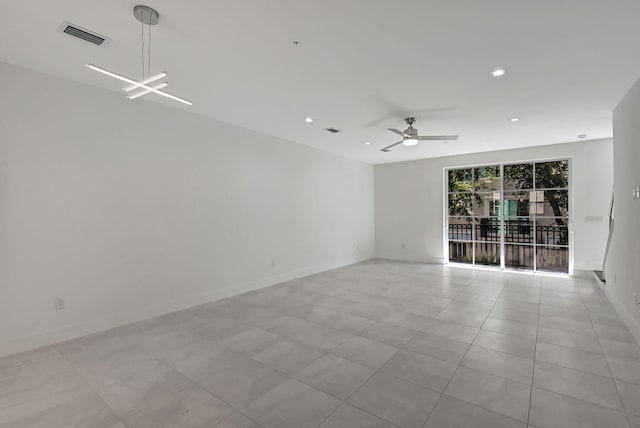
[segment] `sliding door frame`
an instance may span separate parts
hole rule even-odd
[[[484,269],[523,272],[535,274],[566,275],[572,275],[574,270],[574,218],[573,161],[573,156],[562,156],[560,157],[543,158],[527,160],[487,162],[457,166],[448,166],[443,168],[443,252],[445,265],[450,265]],[[545,247],[537,243],[537,221],[533,221],[533,270],[525,270],[511,269],[505,266],[505,238],[504,229],[505,225],[504,198],[505,193],[504,184],[504,167],[509,165],[526,164],[532,163],[534,169],[533,178],[533,191],[537,191],[536,184],[535,164],[556,161],[568,161],[568,201],[569,205],[568,222],[568,273],[557,273],[537,270],[537,255],[538,247]],[[499,166],[501,183],[500,190],[501,197],[499,210],[500,226],[500,266],[493,267],[481,266],[476,265],[476,259],[475,254],[476,250],[475,227],[472,227],[471,245],[472,249],[472,264],[450,262],[449,243],[449,192],[448,171],[458,169],[474,169],[488,166]]]

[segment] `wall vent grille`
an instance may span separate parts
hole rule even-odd
[[[325,130],[331,133],[337,133],[341,132],[341,131],[335,128],[326,128]]]

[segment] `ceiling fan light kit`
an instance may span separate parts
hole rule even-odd
[[[414,146],[418,144],[418,140],[413,138],[408,138],[404,140],[403,140],[402,144],[406,146]]]
[[[127,95],[128,99],[133,100],[148,94],[153,93],[187,105],[193,105],[191,101],[162,90],[164,88],[169,85],[168,81],[157,82],[169,75],[166,71],[150,77],[145,76],[144,39],[144,26],[147,25],[148,29],[148,44],[147,48],[148,60],[148,64],[147,73],[150,74],[151,62],[151,26],[157,25],[159,21],[159,15],[157,11],[147,6],[141,5],[136,5],[133,11],[134,17],[142,24],[142,80],[139,81],[90,63],[86,63],[86,67],[92,70],[129,84],[122,89]]]
[[[413,127],[416,121],[416,117],[409,117],[404,119],[408,126],[408,128],[403,131],[389,127],[388,130],[397,134],[404,138],[400,141],[381,149],[382,152],[389,152],[391,148],[401,144],[405,146],[415,146],[421,141],[453,141],[458,139],[459,135],[449,135],[427,136],[420,136],[417,129]]]

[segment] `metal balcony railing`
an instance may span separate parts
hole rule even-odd
[[[544,270],[558,272],[568,272],[568,225],[538,225],[534,226],[534,222],[527,220],[509,220],[504,223],[505,261],[505,266],[520,269],[533,269],[535,257],[538,270]],[[481,219],[480,222],[466,224],[462,223],[450,224],[448,232],[449,238],[449,260],[464,263],[474,263],[473,245],[475,240],[475,264],[500,266],[501,262],[500,242],[501,238],[499,221]],[[533,248],[535,242],[537,249]]]

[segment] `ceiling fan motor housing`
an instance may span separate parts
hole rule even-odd
[[[398,142],[381,149],[382,152],[389,152],[391,148],[401,144],[405,146],[415,146],[421,141],[438,141],[457,140],[459,135],[418,135],[418,129],[414,128],[413,125],[416,121],[416,117],[407,117],[404,121],[408,124],[408,128],[403,131],[393,128],[388,128],[389,131],[402,136],[402,140]]]
[[[417,138],[418,134],[418,130],[412,126],[409,126],[404,132],[411,137],[413,137]]]

